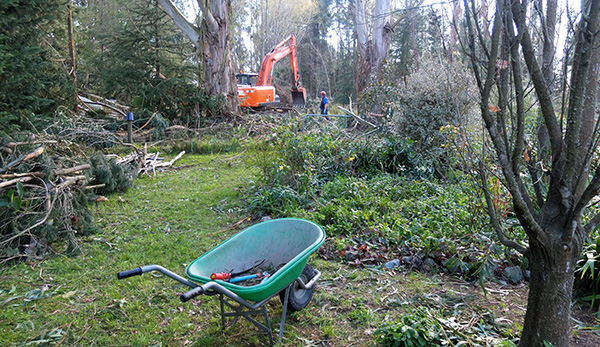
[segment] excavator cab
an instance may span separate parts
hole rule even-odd
[[[257,73],[245,73],[241,72],[237,74],[236,75],[237,85],[240,86],[249,86],[256,85],[256,83],[258,75]]]

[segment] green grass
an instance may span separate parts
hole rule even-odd
[[[0,345],[5,346],[49,341],[60,342],[64,345],[98,346],[124,343],[137,346],[162,345],[183,345],[186,339],[195,339],[199,328],[204,334],[216,332],[217,324],[211,324],[210,316],[215,317],[214,301],[202,298],[208,305],[182,305],[177,296],[187,288],[174,281],[150,274],[121,281],[116,280],[116,272],[143,265],[156,263],[182,274],[188,263],[238,231],[228,227],[242,218],[233,204],[237,196],[236,187],[246,185],[251,173],[242,160],[210,156],[188,156],[178,164],[195,166],[136,180],[133,187],[126,194],[109,196],[109,202],[98,205],[95,211],[97,222],[104,232],[82,239],[80,256],[71,257],[56,256],[38,263],[20,263],[2,267],[0,290]],[[28,301],[24,295],[43,288],[47,297]],[[57,328],[52,337],[47,334]]]
[[[254,175],[249,160],[254,153],[241,151],[219,155],[185,155],[178,164],[185,168],[137,179],[132,189],[121,195],[111,195],[108,202],[97,205],[93,210],[102,232],[83,238],[80,244],[80,254],[72,257],[55,256],[43,261],[5,264],[0,269],[0,346],[121,346],[247,346],[262,345],[268,342],[266,335],[247,322],[242,320],[234,327],[222,331],[217,298],[204,296],[187,303],[181,303],[177,297],[189,288],[163,276],[147,274],[118,281],[116,272],[148,264],[158,264],[182,275],[187,264],[243,228],[258,221],[247,221],[244,209],[238,206],[238,188],[250,185]],[[385,322],[394,321],[415,305],[442,305],[450,313],[467,322],[494,307],[494,300],[505,300],[491,295],[474,308],[467,302],[458,313],[443,302],[448,297],[465,299],[482,293],[475,285],[414,273],[405,273],[402,269],[385,270],[380,267],[359,268],[334,260],[326,261],[313,254],[309,262],[323,273],[312,301],[304,310],[289,315],[285,327],[282,346],[301,346],[324,343],[330,346],[370,346],[375,344],[374,332]],[[280,300],[273,299],[266,304],[276,335],[281,312]],[[334,239],[327,239],[326,244],[334,243]],[[236,228],[231,226],[243,220]]]

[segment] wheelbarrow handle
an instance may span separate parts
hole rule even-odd
[[[122,271],[117,274],[117,277],[119,280],[134,276],[140,275],[143,273],[143,269],[140,267],[134,269]]]
[[[202,286],[198,286],[184,293],[179,297],[182,302],[186,302],[204,293],[204,289]]]

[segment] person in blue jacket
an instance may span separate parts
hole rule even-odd
[[[328,99],[325,91],[321,91],[321,93],[320,93],[322,98],[319,110],[320,112],[320,114],[328,114]]]

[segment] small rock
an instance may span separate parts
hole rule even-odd
[[[390,269],[395,268],[400,266],[401,264],[399,259],[394,259],[384,264],[385,267]]]
[[[414,268],[420,268],[423,262],[421,258],[416,256],[406,256],[402,257],[402,263],[404,263],[404,264]]]
[[[344,257],[345,255],[345,260],[349,262],[356,260],[359,258],[359,253],[356,251],[352,251],[348,250],[347,252],[346,250]]]
[[[431,258],[426,258],[424,262],[424,267],[426,270],[430,270],[434,269],[437,265],[435,261]]]
[[[502,273],[507,280],[513,284],[517,284],[521,282],[524,278],[522,270],[519,267],[515,266],[511,266],[513,267],[508,267],[503,270]]]

